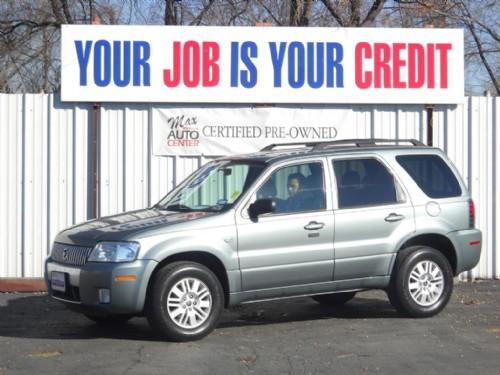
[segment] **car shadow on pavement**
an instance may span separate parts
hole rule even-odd
[[[250,325],[261,325],[332,319],[389,319],[400,318],[400,316],[394,308],[390,304],[384,292],[377,293],[377,298],[372,298],[374,292],[369,298],[355,298],[342,306],[333,307],[321,305],[310,298],[287,299],[283,300],[257,303],[246,304],[234,307],[226,312],[222,317],[220,322],[217,328],[238,327]]]
[[[103,338],[148,341],[165,341],[149,327],[146,319],[140,317],[134,318],[124,325],[119,327],[106,327],[100,326],[89,320],[81,314],[70,311],[62,304],[49,298],[46,293],[39,294],[0,294],[0,336],[5,337],[37,338],[67,340],[73,340]],[[375,319],[398,318],[397,314],[382,293],[379,298],[356,298],[349,302],[345,306],[334,308],[322,306],[309,298],[304,298],[255,303],[238,306],[225,310],[218,325],[218,329],[225,329],[237,327],[310,321],[325,319]]]

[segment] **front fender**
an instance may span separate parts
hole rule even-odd
[[[164,236],[153,238],[148,238],[143,245],[147,250],[141,257],[145,259],[151,259],[160,262],[170,256],[181,253],[193,251],[199,251],[208,253],[218,258],[222,263],[227,271],[239,270],[239,265],[237,251],[237,236],[235,226],[220,227],[174,232]]]

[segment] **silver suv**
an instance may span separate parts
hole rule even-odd
[[[453,165],[439,149],[428,147],[417,141],[365,139],[314,143],[270,145],[258,153],[220,158],[200,168],[153,207],[94,220],[67,229],[58,234],[46,264],[45,276],[51,296],[99,323],[120,324],[137,315],[145,315],[154,329],[170,340],[182,341],[199,339],[214,329],[224,307],[250,302],[309,295],[319,303],[331,306],[341,305],[353,298],[357,292],[369,289],[386,289],[391,304],[402,314],[413,317],[427,317],[436,314],[446,306],[452,292],[454,276],[475,266],[479,260],[481,249],[481,232],[474,227],[474,206],[466,187]]]

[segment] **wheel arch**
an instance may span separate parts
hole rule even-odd
[[[455,247],[452,241],[446,236],[442,234],[436,233],[422,233],[424,234],[419,234],[410,238],[403,243],[398,250],[397,254],[398,258],[404,251],[404,249],[414,246],[427,246],[435,249],[443,254],[449,262],[455,276],[457,275],[457,252]],[[391,269],[391,274],[394,269],[395,261]]]
[[[179,261],[189,261],[202,264],[213,272],[220,282],[224,292],[224,306],[228,308],[229,302],[229,295],[230,287],[226,269],[222,261],[216,256],[210,253],[203,251],[186,251],[184,252],[176,253],[168,256],[158,263],[152,273],[149,279],[146,293],[145,308],[150,300],[150,295],[155,278],[159,270],[168,264]]]

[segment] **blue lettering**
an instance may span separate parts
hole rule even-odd
[[[343,67],[341,63],[343,58],[343,48],[341,44],[333,42],[328,42],[327,45],[326,60],[327,82],[327,87],[344,87],[343,80]]]
[[[230,81],[231,87],[238,87],[238,69],[239,49],[238,42],[231,42],[231,70],[230,75],[231,73]]]
[[[288,58],[288,77],[289,85],[293,88],[301,88],[304,84],[304,57],[305,53],[303,44],[299,42],[292,42],[289,47]]]
[[[83,48],[82,41],[76,39],[75,46],[79,65],[80,71],[80,86],[87,86],[87,69],[91,50],[92,42],[87,40],[85,43],[85,47]]]
[[[319,88],[323,85],[324,79],[324,43],[317,43],[316,58],[316,78],[314,72],[314,61],[315,57],[314,50],[314,43],[308,41],[307,46],[307,64],[308,70],[307,72],[308,76],[307,80],[308,84],[311,88]]]
[[[142,41],[133,41],[133,53],[134,57],[133,72],[133,86],[141,86],[141,70],[142,72],[142,86],[150,86],[150,66],[148,60],[150,57],[150,46],[148,42]]]
[[[240,73],[240,78],[242,86],[246,88],[251,88],[255,86],[257,82],[257,70],[251,59],[257,57],[257,46],[255,42],[246,41],[242,43],[241,48],[241,60],[248,70],[242,70]]]
[[[286,46],[286,42],[279,42],[279,51],[276,50],[276,42],[269,42],[270,49],[271,55],[271,60],[273,65],[274,75],[274,87],[281,87],[281,72],[283,64]]]
[[[111,78],[111,47],[108,41],[103,40],[99,40],[95,43],[94,52],[94,81],[97,86],[102,87],[109,85]]]
[[[123,43],[123,58],[121,55],[121,42],[117,41],[113,41],[113,75],[114,83],[119,87],[123,87],[127,86],[130,82],[130,56],[131,52],[130,43],[128,40]],[[123,69],[123,72],[120,70]]]

